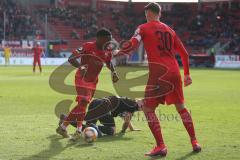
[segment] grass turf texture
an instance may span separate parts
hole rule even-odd
[[[118,135],[114,137],[106,137],[98,140],[92,145],[86,145],[81,141],[78,143],[72,143],[55,134],[58,120],[55,114],[55,107],[57,103],[64,99],[74,100],[74,95],[67,95],[56,92],[49,87],[49,76],[56,67],[44,67],[43,74],[36,73],[36,74],[31,73],[31,67],[18,67],[0,67],[0,160],[14,159],[29,160],[40,159],[38,160],[51,159],[77,160],[84,159],[94,160],[105,159],[107,160],[114,159],[124,160],[129,159],[151,159],[143,156],[143,154],[151,149],[155,143],[142,114],[135,114],[133,124],[138,128],[143,130],[139,132],[128,132],[124,135]],[[185,93],[186,103],[193,116],[198,139],[204,150],[199,154],[191,154],[191,146],[189,142],[188,136],[179,118],[172,118],[178,115],[173,107],[159,107],[159,115],[162,120],[161,124],[165,141],[168,147],[168,153],[167,157],[162,159],[176,160],[191,159],[213,160],[218,159],[240,159],[240,135],[239,131],[240,121],[239,117],[240,107],[240,77],[239,70],[192,69],[191,73],[193,80],[193,85],[185,89]],[[100,77],[98,88],[115,93],[110,78],[109,71],[104,69]],[[130,71],[138,68],[118,67],[118,71]],[[66,84],[73,84],[73,77],[74,73],[72,73],[66,80]],[[118,132],[122,123],[122,119],[117,119]],[[142,73],[134,72],[127,78],[135,77]],[[73,128],[69,128],[70,133],[75,131]],[[134,87],[133,90],[138,90],[138,87]],[[121,94],[125,93],[122,90]]]

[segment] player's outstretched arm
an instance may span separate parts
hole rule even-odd
[[[119,78],[114,66],[111,61],[107,62],[106,63],[107,68],[111,71],[112,78],[112,82],[115,83],[119,80]]]
[[[130,120],[128,128],[131,130],[129,131],[140,131],[142,130],[135,128],[132,124]]]
[[[139,41],[135,38],[134,37],[129,40],[125,41],[122,42],[119,50],[117,50],[113,51],[113,53],[114,57],[124,55],[130,55],[135,49],[136,51],[136,49],[139,45]]]
[[[122,41],[120,44],[120,47],[119,48],[121,49],[113,51],[113,55],[115,56],[124,55],[130,55],[133,51],[137,49],[139,45],[142,40],[142,35],[140,27],[138,27],[135,32],[131,39],[126,41]]]
[[[121,133],[125,133],[127,129],[129,126],[132,116],[132,114],[130,113],[125,113],[124,118],[123,116],[124,122],[124,124],[123,122]]]
[[[183,66],[184,72],[184,86],[187,86],[191,84],[192,82],[192,80],[190,76],[189,67],[189,57],[188,53],[185,48],[183,44],[177,35],[175,37],[175,48],[176,50],[179,54],[181,58]]]

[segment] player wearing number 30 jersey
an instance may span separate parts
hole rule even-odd
[[[134,35],[131,39],[128,45],[123,46],[119,53],[129,53],[137,47],[141,40],[147,53],[148,64],[149,68],[149,77],[147,85],[145,89],[145,93],[144,104],[143,110],[148,121],[149,127],[156,141],[157,145],[153,150],[145,155],[152,156],[158,156],[156,155],[166,156],[167,152],[167,149],[164,143],[161,131],[160,123],[155,113],[156,107],[160,104],[174,104],[177,110],[190,137],[191,143],[192,143],[193,151],[197,152],[201,151],[201,148],[197,141],[191,116],[184,104],[184,98],[183,94],[182,83],[179,66],[175,58],[175,54],[178,53],[180,54],[183,65],[184,71],[184,85],[187,86],[192,83],[189,73],[189,61],[188,54],[181,41],[176,34],[170,27],[163,23],[159,21],[161,14],[161,7],[156,3],[149,3],[145,8],[145,14],[147,21],[147,23],[140,25],[137,29]]]
[[[148,83],[146,90],[145,98],[145,102],[147,106],[156,107],[159,103],[164,104],[164,103],[171,104],[180,104],[184,103],[184,98],[182,88],[182,84],[180,72],[178,63],[175,57],[175,53],[178,52],[180,55],[183,63],[184,69],[184,75],[189,76],[189,69],[188,54],[183,45],[174,31],[169,27],[165,24],[159,21],[154,20],[147,23],[139,26],[135,34],[131,40],[135,45],[142,40],[144,44],[144,47],[147,53],[147,57],[149,65],[149,71],[150,75]],[[155,88],[160,82],[161,90],[156,96],[155,93]],[[165,87],[162,89],[161,83]]]

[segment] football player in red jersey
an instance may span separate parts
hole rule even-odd
[[[149,3],[145,8],[145,14],[147,21],[147,23],[140,25],[137,29],[134,36],[128,42],[123,45],[119,52],[114,53],[119,54],[129,53],[137,47],[141,40],[147,53],[148,64],[149,68],[149,77],[147,85],[145,89],[145,93],[144,104],[143,110],[148,121],[149,127],[156,141],[157,145],[154,149],[144,155],[151,156],[166,156],[167,152],[167,148],[163,140],[161,130],[160,123],[155,113],[156,107],[160,104],[165,104],[169,105],[174,104],[190,137],[190,139],[194,152],[200,152],[201,148],[196,138],[195,133],[193,122],[191,116],[184,103],[184,98],[183,94],[182,83],[179,66],[175,56],[176,53],[180,54],[181,59],[183,64],[184,72],[184,86],[189,86],[192,82],[189,71],[189,61],[188,54],[181,41],[178,37],[176,33],[168,26],[160,21],[161,13],[161,8],[159,4],[155,3]]]
[[[70,112],[67,117],[61,125],[57,128],[56,132],[66,138],[70,137],[69,136],[66,130],[67,126],[69,125],[71,121],[77,121],[77,130],[71,138],[72,140],[76,140],[80,138],[82,129],[82,123],[85,117],[86,113],[86,108],[88,104],[91,100],[94,94],[98,80],[98,76],[100,73],[105,62],[107,67],[111,70],[112,74],[112,80],[114,83],[118,81],[118,77],[114,67],[111,62],[112,55],[111,51],[104,48],[106,44],[112,40],[112,35],[110,31],[102,27],[97,33],[96,37],[96,41],[92,42],[83,43],[82,47],[72,52],[72,54],[69,58],[69,63],[78,69],[75,75],[75,83],[77,94],[76,100],[77,104]],[[80,57],[80,63],[78,60]]]
[[[34,57],[33,64],[33,72],[35,72],[36,63],[37,64],[38,64],[40,72],[42,72],[41,61],[41,57],[43,52],[43,48],[40,46],[40,42],[37,42],[35,46],[35,47],[32,48],[34,55],[33,59]]]

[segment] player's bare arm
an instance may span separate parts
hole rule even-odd
[[[189,57],[188,53],[185,48],[183,44],[177,35],[175,37],[175,48],[176,50],[179,54],[181,58],[184,70],[184,85],[185,87],[191,85],[192,83],[192,81],[189,70]]]
[[[122,126],[122,128],[121,133],[125,133],[127,129],[129,126],[132,116],[132,114],[127,112],[126,112],[123,118],[124,122]]]
[[[140,131],[142,130],[134,127],[131,121],[129,123],[128,129],[129,127],[130,131]]]
[[[76,49],[75,51],[73,51],[72,55],[68,58],[68,62],[73,66],[80,69],[80,73],[82,76],[86,73],[87,69],[87,66],[81,65],[81,64],[78,60],[83,53],[82,48],[80,48]]]
[[[119,78],[114,66],[111,61],[110,61],[106,63],[107,68],[111,71],[112,75],[112,79],[113,83],[116,83],[119,79]]]
[[[78,48],[80,49],[77,49],[71,53],[73,54],[68,58],[68,62],[73,66],[77,68],[80,68],[81,65],[79,61],[78,62],[78,58],[82,55],[80,54],[83,54],[82,48]]]
[[[140,35],[136,36],[135,34],[130,40],[124,42],[119,50],[114,51],[113,54],[115,56],[125,55],[129,55],[133,53],[133,51],[137,49],[139,45],[139,43],[141,40],[141,39]]]

